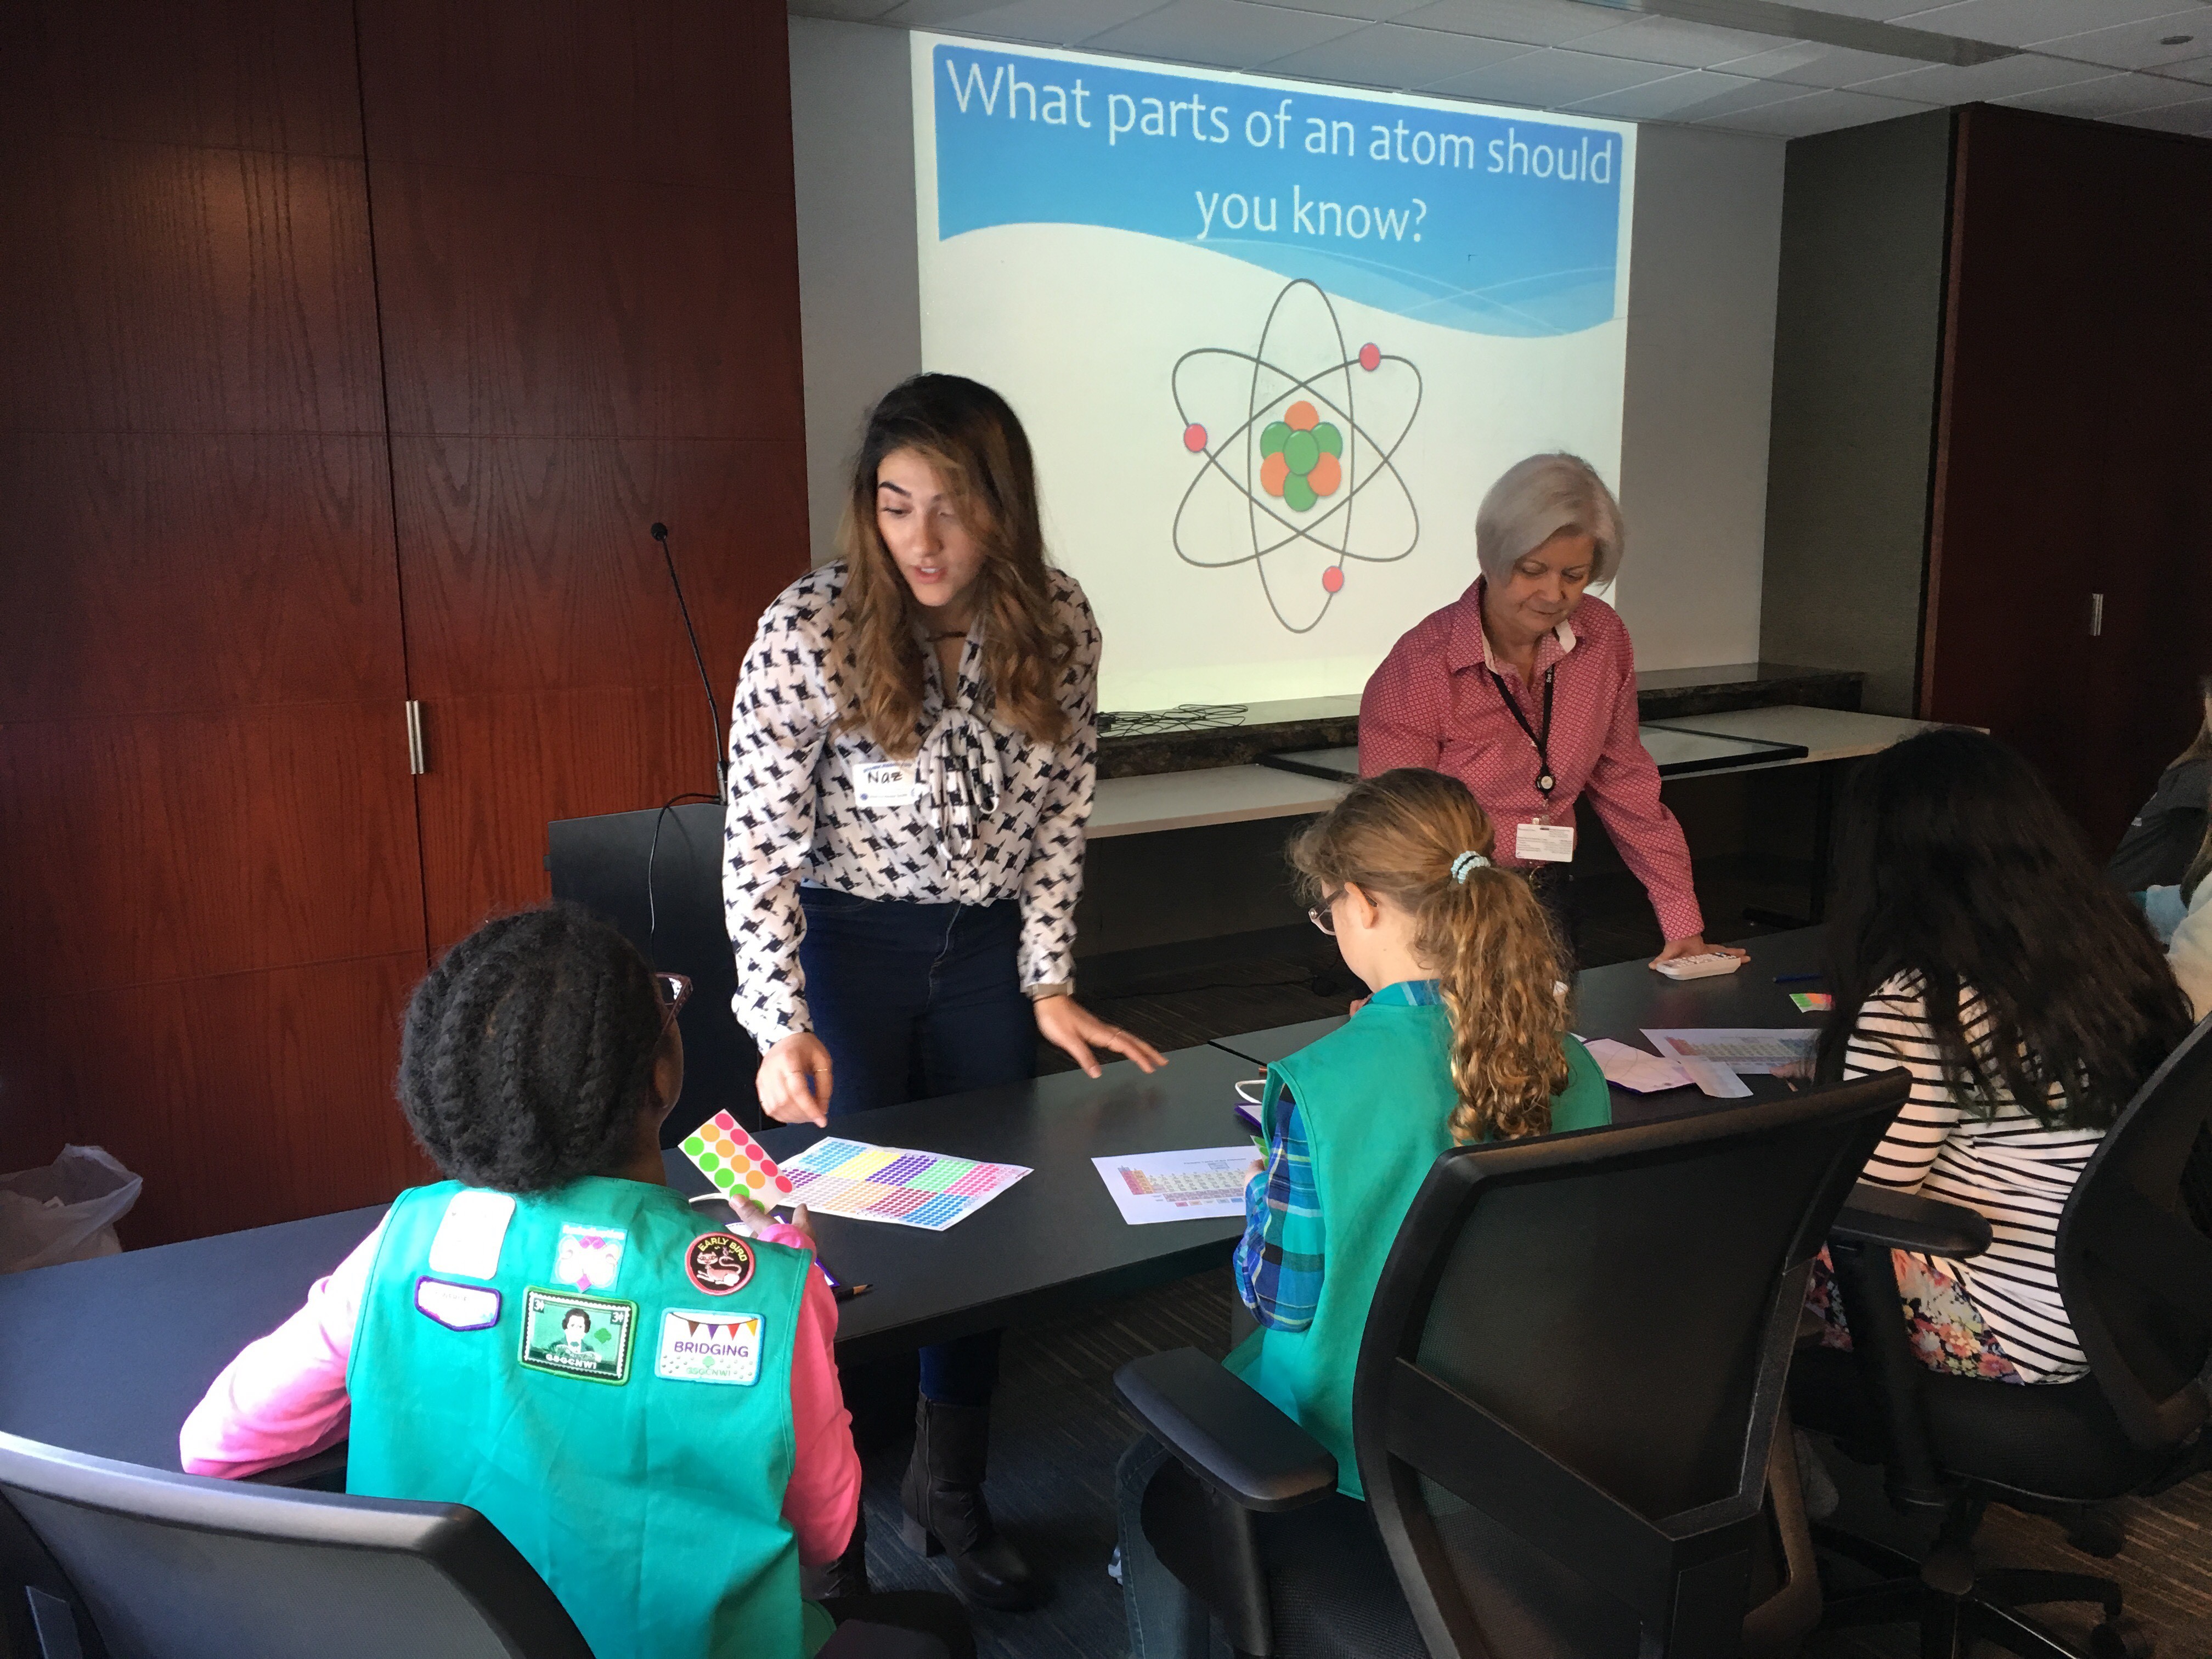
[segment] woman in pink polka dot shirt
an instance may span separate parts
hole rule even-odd
[[[1366,685],[1360,715],[1360,769],[1366,776],[1405,765],[1440,770],[1464,781],[1495,824],[1504,861],[1524,870],[1558,913],[1574,852],[1575,803],[1585,794],[1653,903],[1667,945],[1655,962],[1707,951],[1686,845],[1678,821],[1661,800],[1657,769],[1640,742],[1632,642],[1617,613],[1585,591],[1616,570],[1625,539],[1618,503],[1593,468],[1571,454],[1539,454],[1515,465],[1490,489],[1477,514],[1476,553],[1483,574],[1460,599],[1427,617],[1401,639]]]

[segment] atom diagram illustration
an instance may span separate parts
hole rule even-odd
[[[1311,632],[1346,585],[1346,562],[1389,563],[1408,557],[1419,541],[1419,512],[1395,460],[1419,410],[1424,384],[1416,365],[1370,342],[1349,351],[1330,297],[1310,279],[1288,283],[1272,304],[1254,352],[1206,346],[1185,352],[1174,364],[1170,380],[1184,449],[1200,463],[1176,509],[1172,541],[1178,558],[1204,569],[1252,565],[1275,619],[1293,634]]]

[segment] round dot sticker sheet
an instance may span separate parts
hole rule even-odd
[[[681,1141],[681,1150],[722,1194],[744,1196],[766,1208],[789,1201],[794,1191],[793,1182],[781,1171],[775,1161],[726,1110],[701,1125]]]

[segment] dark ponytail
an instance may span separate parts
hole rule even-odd
[[[619,933],[575,906],[556,905],[492,920],[458,944],[416,988],[405,1018],[396,1093],[417,1139],[447,1178],[514,1193],[544,1192],[621,1165],[633,1144],[638,1115],[648,1104],[652,1070],[665,1024],[662,1005],[643,957]]]

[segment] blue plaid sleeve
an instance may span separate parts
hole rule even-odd
[[[1312,1322],[1324,1275],[1324,1237],[1318,1195],[1313,1182],[1310,1153],[1295,1102],[1287,1094],[1279,1099],[1275,1130],[1264,1170],[1254,1176],[1246,1190],[1247,1227],[1234,1259],[1239,1293],[1261,1327],[1288,1331],[1305,1331]]]

